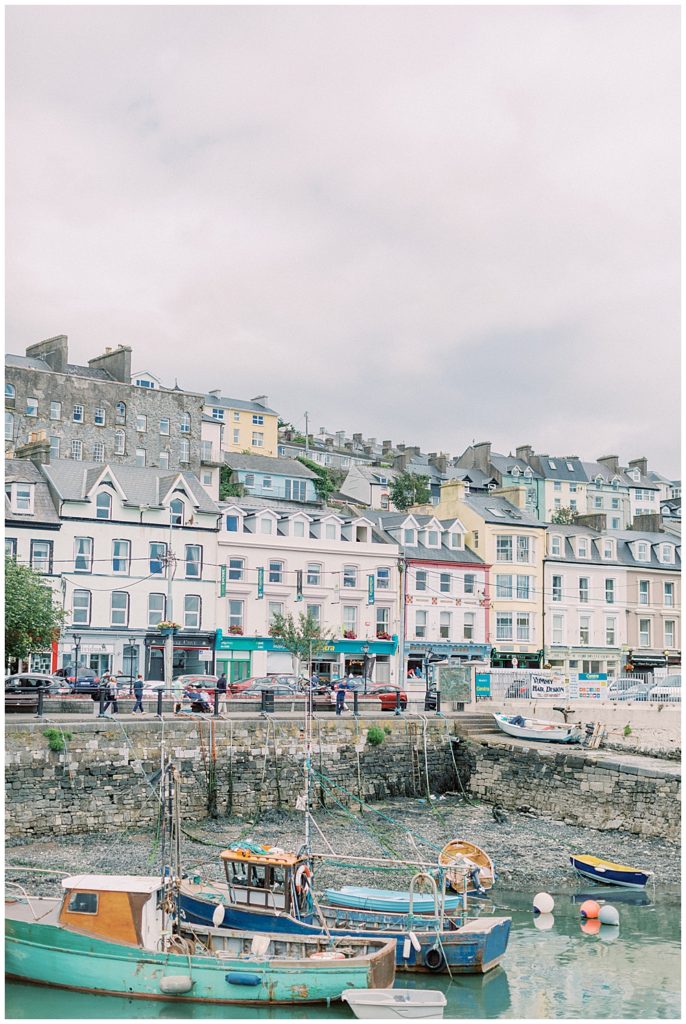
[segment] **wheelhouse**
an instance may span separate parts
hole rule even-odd
[[[311,901],[310,884],[312,873],[310,859],[305,855],[297,855],[285,852],[275,847],[251,847],[230,848],[221,853],[232,902],[248,906],[280,910],[300,916],[309,910]]]

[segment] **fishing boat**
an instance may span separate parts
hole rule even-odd
[[[570,855],[570,862],[579,875],[606,885],[617,886],[634,889],[641,889],[645,887],[652,876],[653,872],[615,863],[590,855]]]
[[[86,874],[63,879],[63,898],[31,897],[24,892],[6,899],[5,972],[10,979],[91,993],[187,1002],[231,1004],[302,1004],[339,999],[343,991],[360,987],[382,989],[394,984],[395,943],[383,938],[357,938],[348,936],[342,941],[323,936],[265,935],[223,930],[213,925],[183,936],[174,926],[174,901],[168,878],[157,876],[117,876]]]
[[[220,853],[226,881],[209,883],[197,876],[180,880],[178,902],[181,926],[210,926],[270,933],[319,936],[329,935],[338,941],[351,936],[393,939],[396,944],[396,967],[402,970],[460,974],[486,973],[498,964],[506,951],[511,924],[510,917],[484,917],[467,921],[465,916],[446,913],[433,878],[433,900],[440,913],[417,914],[413,908],[407,911],[373,910],[331,905],[316,898],[313,886],[314,857],[305,852],[293,854],[269,846],[245,845]],[[414,893],[414,878],[409,889]]]
[[[489,855],[477,845],[462,839],[456,839],[445,845],[438,858],[439,865],[447,868],[446,879],[449,885],[457,892],[463,892],[467,887],[467,892],[482,895],[494,885],[496,877],[494,864]]]
[[[432,894],[420,894],[412,895],[405,891],[387,890],[377,888],[358,886],[344,886],[340,889],[327,888],[324,892],[324,898],[329,905],[358,909],[384,912],[426,914],[437,914],[440,908]],[[459,910],[464,902],[462,896],[446,896],[443,901],[446,912]]]
[[[578,743],[581,738],[581,731],[578,726],[559,722],[552,722],[538,719],[526,718],[520,715],[508,715],[501,713],[494,713],[493,716],[498,726],[504,733],[517,738],[547,742],[570,743]]]
[[[357,1019],[392,1020],[427,1019],[442,1019],[447,1001],[443,992],[436,990],[420,989],[416,990],[400,989],[375,990],[369,989],[364,992],[353,990],[343,992],[341,998],[343,1002],[347,1002]]]

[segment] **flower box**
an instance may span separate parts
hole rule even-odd
[[[239,626],[234,625],[228,627],[228,633],[232,635],[243,635],[243,629]]]
[[[392,638],[390,634],[384,631],[380,631],[382,632],[377,632],[376,637],[379,640],[386,641],[390,641]]]
[[[351,630],[344,630],[343,635],[344,639],[353,640],[357,639],[357,636],[355,632]]]

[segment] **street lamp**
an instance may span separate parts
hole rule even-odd
[[[369,643],[365,641],[361,646],[361,650],[363,655],[363,667],[364,689],[364,694],[367,695],[367,675],[368,655],[370,647]]]
[[[74,676],[76,682],[78,676],[79,654],[81,642],[81,635],[74,633],[72,634],[73,638],[75,651],[74,666]]]

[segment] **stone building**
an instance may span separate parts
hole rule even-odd
[[[204,400],[202,395],[174,389],[142,387],[131,383],[131,347],[120,346],[88,361],[87,366],[68,363],[68,336],[61,335],[28,347],[25,356],[7,354],[5,393],[5,451],[10,454],[29,441],[31,435],[43,431],[50,442],[51,458],[144,466],[167,470],[189,470],[199,474],[201,462],[201,425]]]

